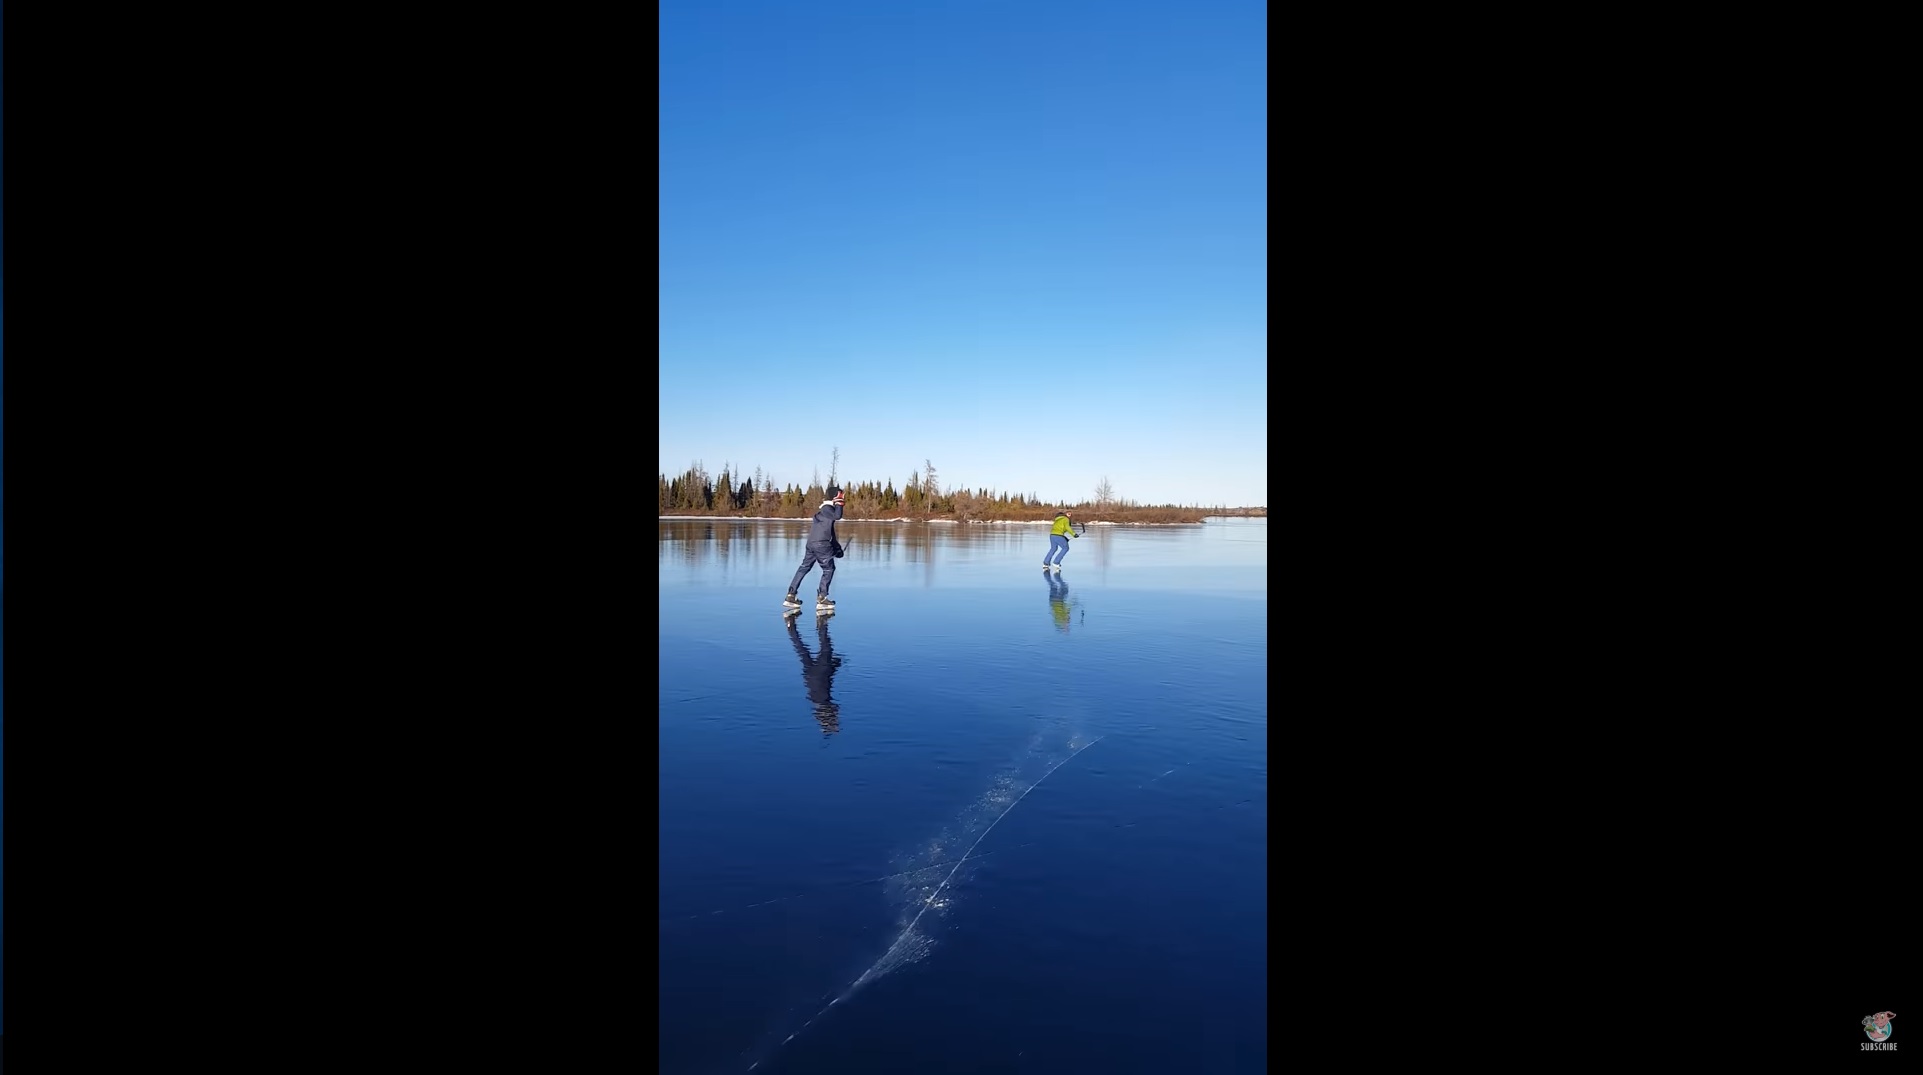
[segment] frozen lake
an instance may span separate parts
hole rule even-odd
[[[961,1072],[1266,1073],[1267,753],[1266,520],[1218,520],[1186,527],[1089,527],[1055,575],[1041,571],[1047,527],[842,522],[847,551],[834,576],[838,614],[819,620],[812,605],[819,569],[800,588],[808,608],[784,623],[780,600],[801,557],[807,521],[663,520],[660,524],[660,1071],[839,1074]]]

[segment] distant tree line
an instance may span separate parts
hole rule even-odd
[[[778,485],[758,467],[749,475],[726,463],[712,476],[698,460],[676,476],[658,475],[658,515],[739,516],[810,518],[826,498],[826,485],[840,483],[846,494],[846,516],[851,519],[906,518],[915,520],[942,519],[963,522],[988,521],[1047,521],[1064,507],[1076,513],[1077,522],[1153,523],[1198,522],[1208,516],[1266,516],[1266,506],[1145,505],[1118,496],[1106,475],[1096,487],[1094,499],[1071,503],[1044,500],[1034,494],[1011,493],[986,487],[968,488],[942,487],[932,461],[912,471],[899,491],[892,480],[840,482],[833,476],[837,465],[825,483],[816,474],[808,485]]]

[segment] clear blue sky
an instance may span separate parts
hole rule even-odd
[[[841,447],[841,478],[903,481],[931,458],[943,483],[1082,501],[1106,475],[1120,495],[1146,503],[1267,504],[1266,10],[1261,2],[1097,2],[664,0],[660,18],[660,470],[672,477],[698,458],[713,474],[727,461],[802,485]]]

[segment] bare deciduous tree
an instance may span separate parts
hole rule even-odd
[[[1095,490],[1096,503],[1099,509],[1106,510],[1114,498],[1114,488],[1108,477],[1104,476],[1098,484]]]

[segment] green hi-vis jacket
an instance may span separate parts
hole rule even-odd
[[[1072,539],[1075,535],[1070,521],[1066,515],[1058,515],[1055,520],[1051,532],[1051,536],[1064,535]]]

